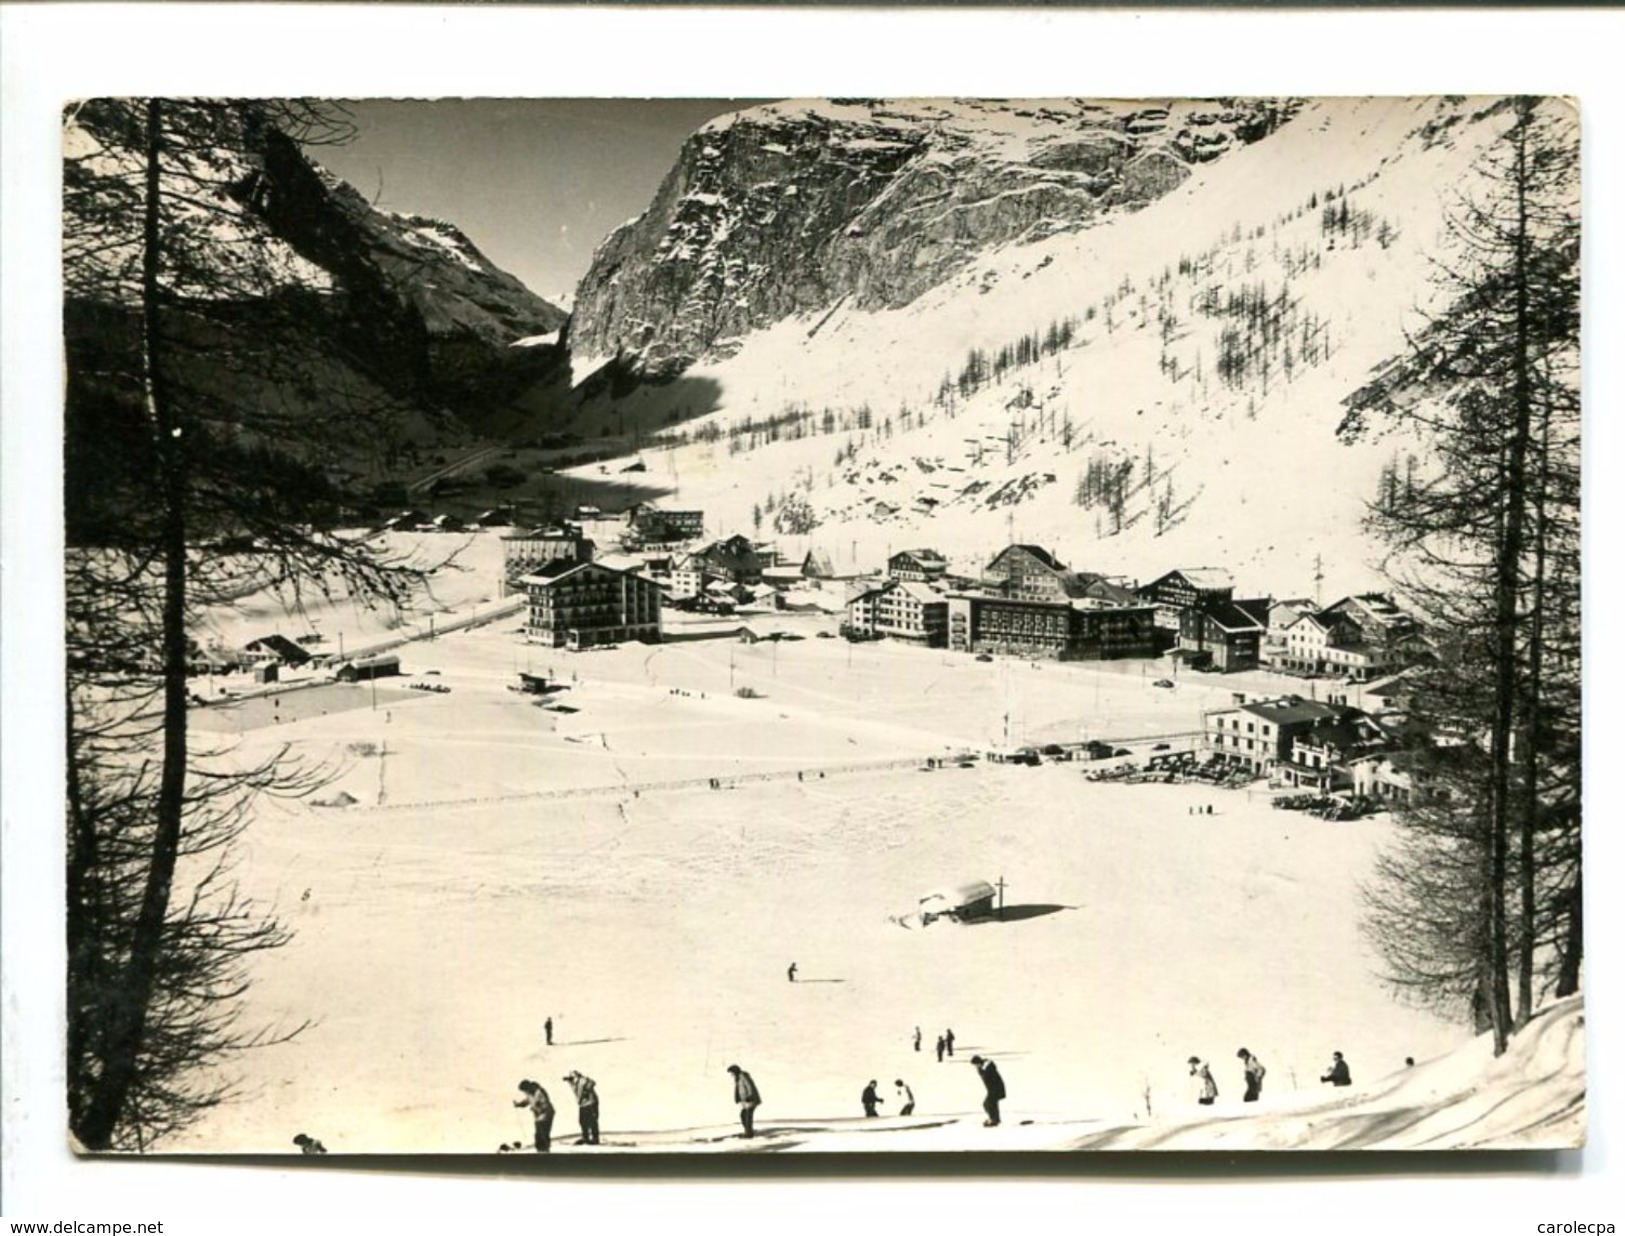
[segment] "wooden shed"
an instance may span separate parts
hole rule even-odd
[[[927,924],[940,917],[948,917],[957,921],[985,917],[992,914],[997,893],[995,886],[983,880],[975,880],[940,888],[920,898],[919,909],[922,923]]]

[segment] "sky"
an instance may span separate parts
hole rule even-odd
[[[359,131],[353,143],[311,150],[311,155],[384,209],[432,216],[455,224],[494,262],[554,304],[570,298],[597,245],[612,228],[642,212],[674,162],[685,137],[712,117],[750,105],[751,99],[624,99],[371,100],[348,103]]]

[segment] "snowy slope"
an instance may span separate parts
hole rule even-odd
[[[1195,169],[1185,183],[1145,207],[1073,233],[992,248],[962,274],[899,309],[862,311],[845,303],[747,334],[729,360],[690,368],[681,381],[713,392],[714,413],[665,432],[679,447],[648,462],[682,504],[704,507],[715,526],[749,529],[759,507],[767,530],[786,496],[799,493],[810,508],[778,530],[816,524],[811,541],[874,565],[889,547],[929,543],[974,563],[1012,538],[1047,544],[1072,566],[1147,577],[1175,565],[1220,562],[1234,569],[1242,592],[1306,593],[1320,554],[1330,592],[1374,583],[1374,565],[1359,544],[1359,522],[1382,463],[1409,444],[1390,440],[1345,447],[1334,438],[1343,400],[1383,361],[1401,352],[1430,296],[1429,265],[1440,252],[1445,208],[1503,121],[1487,100],[1313,100],[1271,136]],[[588,431],[636,421],[650,434],[671,420],[672,390],[648,387],[587,420]],[[1040,355],[975,390],[959,385],[972,348],[988,358],[1032,333]],[[1126,472],[1121,513],[1076,501],[1091,467]],[[1060,328],[1071,337],[1052,351],[1043,340]]]

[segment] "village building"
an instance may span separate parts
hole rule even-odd
[[[634,505],[628,512],[628,537],[643,545],[667,545],[684,543],[702,538],[704,534],[704,510],[667,510],[646,502]]]
[[[1013,544],[1000,552],[984,569],[982,583],[984,590],[1007,597],[1025,600],[1062,602],[1085,598],[1089,586],[1104,579],[1099,573],[1073,572],[1042,547],[1029,544]]]
[[[401,671],[400,658],[395,654],[383,654],[375,656],[360,658],[345,662],[339,666],[335,672],[335,677],[338,681],[352,683],[399,675]]]
[[[891,578],[907,582],[936,583],[942,580],[947,570],[947,562],[937,551],[930,549],[901,550],[889,557],[887,564],[887,575]]]
[[[557,561],[576,563],[591,561],[595,554],[595,543],[576,532],[561,526],[537,528],[503,537],[504,579],[511,583]]]
[[[996,653],[1063,660],[1108,659],[1155,656],[1156,636],[1153,611],[1147,606],[1118,609],[1099,609],[1072,601],[1031,600],[980,593],[949,593],[948,598],[948,648],[975,653]]]
[[[803,578],[814,580],[832,580],[837,578],[834,566],[828,552],[820,549],[813,549],[806,553],[800,566],[800,573]]]
[[[930,647],[943,647],[947,644],[948,598],[922,583],[892,579],[862,590],[847,602],[844,633],[861,638],[893,638]]]
[[[1233,582],[1228,572],[1220,568],[1178,568],[1168,572],[1137,590],[1140,603],[1154,606],[1157,612],[1157,626],[1176,634],[1180,629],[1181,614],[1187,610],[1232,599],[1234,590]]]
[[[529,601],[525,631],[528,640],[556,647],[579,649],[632,640],[655,643],[661,638],[661,601],[659,588],[652,580],[631,571],[616,570],[595,562],[576,562],[559,559],[519,579]]]
[[[290,667],[303,666],[312,659],[312,654],[298,643],[280,634],[271,634],[257,638],[244,646],[239,659],[242,664],[250,668],[273,664]]]
[[[1262,645],[1270,602],[1264,599],[1233,601],[1213,601],[1180,611],[1180,633],[1177,653],[1197,667],[1229,672],[1257,668],[1261,662]]]
[[[1291,761],[1294,741],[1317,723],[1342,719],[1358,713],[1356,709],[1290,696],[1240,704],[1204,713],[1202,748],[1203,757],[1250,770],[1259,775],[1269,775]]]
[[[1290,598],[1272,602],[1269,608],[1260,657],[1262,664],[1268,668],[1281,669],[1285,668],[1287,653],[1287,641],[1286,630],[1302,616],[1317,612],[1319,607],[1314,600],[1307,598]]]
[[[1415,778],[1410,770],[1403,766],[1403,757],[1389,752],[1356,756],[1349,761],[1348,768],[1353,792],[1389,805],[1400,806],[1409,805],[1416,796]]]
[[[1305,730],[1294,735],[1290,757],[1280,770],[1288,782],[1296,787],[1326,793],[1352,789],[1355,781],[1349,763],[1354,759],[1380,753],[1392,745],[1389,734],[1373,719],[1355,710],[1348,710],[1344,715],[1316,722]]]
[[[715,542],[674,561],[672,571],[672,595],[678,599],[702,595],[712,583],[753,586],[762,582],[765,565],[754,544],[741,534]]]

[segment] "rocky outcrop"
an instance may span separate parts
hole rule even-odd
[[[699,360],[727,355],[743,335],[797,314],[817,313],[843,301],[859,308],[896,308],[949,279],[989,247],[1030,241],[1091,225],[1113,209],[1134,209],[1176,187],[1196,164],[1266,134],[1292,114],[1293,103],[1261,100],[1131,104],[836,100],[766,105],[723,117],[691,136],[647,211],[607,237],[579,287],[570,329],[573,350],[582,357],[619,356],[648,376],[671,376]]]
[[[254,308],[297,297],[308,304],[297,327],[309,338],[278,341],[294,352],[321,355],[325,380],[347,386],[353,379],[382,389],[407,405],[476,418],[493,397],[522,388],[557,359],[558,348],[513,348],[514,342],[560,331],[567,316],[486,259],[468,238],[447,222],[375,210],[356,190],[312,161],[298,142],[276,126],[276,113],[251,102],[172,102],[166,107],[169,232],[166,256],[177,301],[233,301],[244,324],[258,321]],[[139,251],[141,155],[140,107],[128,100],[92,100],[73,111],[64,138],[67,160],[65,265],[69,342],[107,328],[108,313],[134,312],[132,269]],[[307,392],[289,378],[287,399],[320,401],[320,391]],[[100,323],[76,329],[78,319]]]

